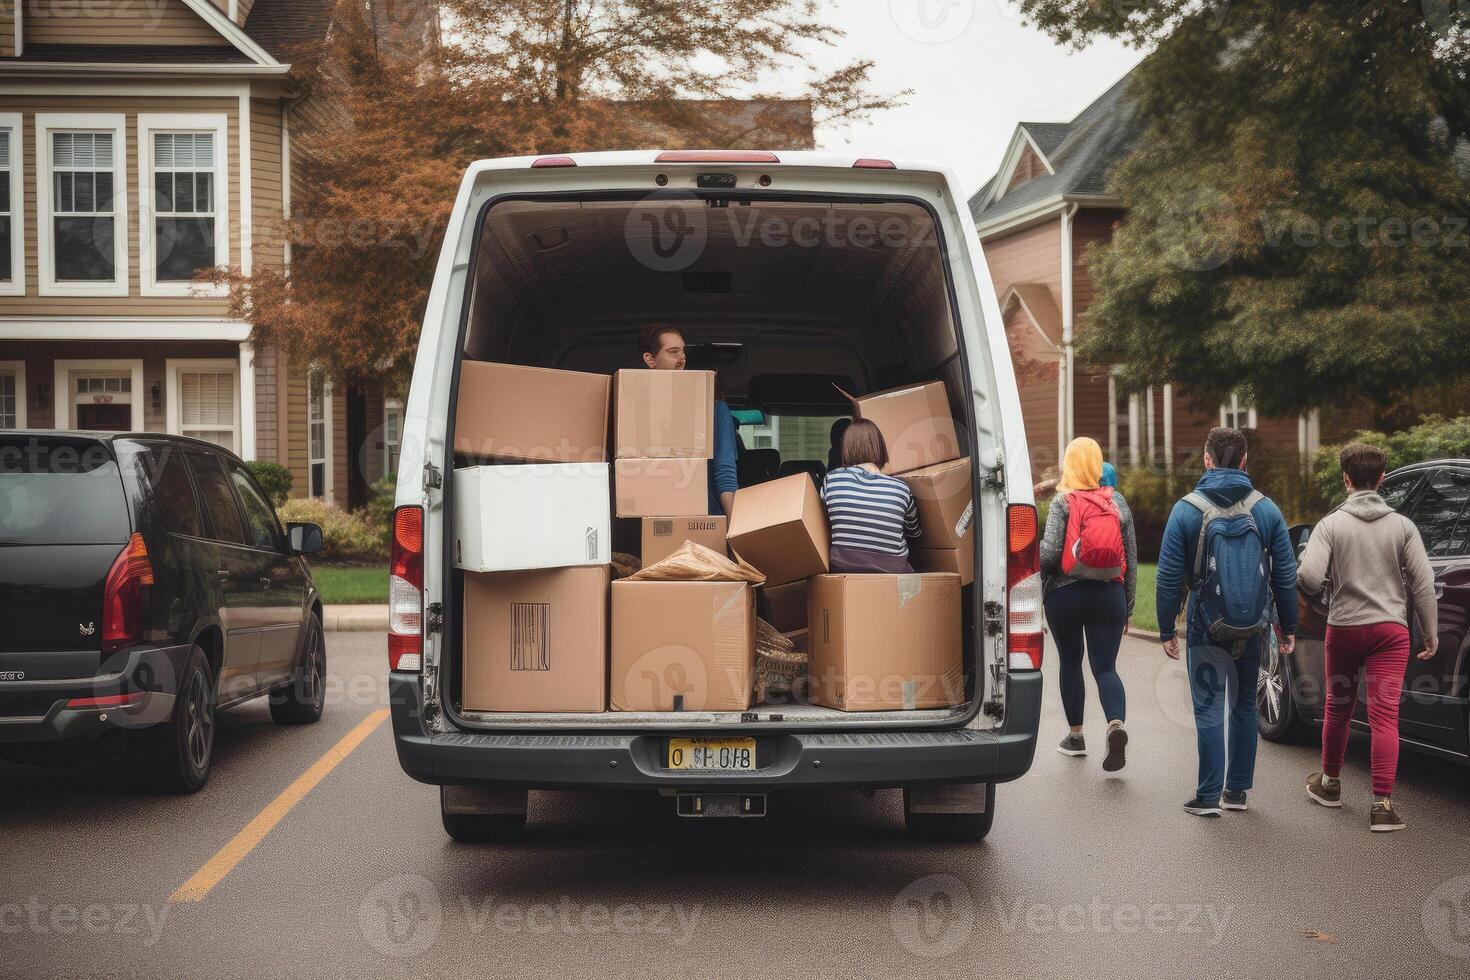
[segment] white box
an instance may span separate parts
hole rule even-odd
[[[467,467],[454,470],[454,562],[457,568],[478,572],[519,570],[607,564],[611,563],[609,465],[605,463],[544,464]]]

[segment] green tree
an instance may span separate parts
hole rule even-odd
[[[1424,385],[1451,383],[1470,375],[1470,15],[1466,0],[1147,0],[1099,3],[1094,0],[1019,0],[1027,21],[1076,48],[1102,35],[1156,48],[1134,73],[1129,91],[1138,142],[1110,180],[1130,210],[1113,239],[1088,256],[1101,293],[1079,338],[1081,356],[1096,363],[1121,363],[1128,387],[1172,381],[1209,395],[1247,388],[1263,410],[1287,413],[1340,401],[1355,392],[1378,405],[1389,405]]]

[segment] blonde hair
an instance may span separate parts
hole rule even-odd
[[[1077,437],[1067,446],[1064,454],[1061,478],[1056,490],[1060,494],[1076,490],[1091,490],[1099,487],[1102,474],[1103,458],[1101,448],[1097,441],[1089,437]]]

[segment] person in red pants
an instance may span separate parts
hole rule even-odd
[[[1365,678],[1371,739],[1372,804],[1369,829],[1374,832],[1398,831],[1406,826],[1392,805],[1399,751],[1399,715],[1403,681],[1411,651],[1407,615],[1411,604],[1424,644],[1419,659],[1433,659],[1438,649],[1437,611],[1432,574],[1420,534],[1412,521],[1394,511],[1377,492],[1388,462],[1384,450],[1364,444],[1350,444],[1339,456],[1347,500],[1314,528],[1299,566],[1299,587],[1311,602],[1326,600],[1329,618],[1325,641],[1326,708],[1322,737],[1322,771],[1308,776],[1307,791],[1310,799],[1326,807],[1341,808],[1340,774],[1361,676]]]

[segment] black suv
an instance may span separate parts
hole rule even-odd
[[[73,757],[105,738],[122,738],[140,776],[161,788],[192,792],[204,786],[211,769],[216,711],[268,694],[272,717],[281,724],[313,723],[322,716],[325,663],[320,600],[303,555],[321,550],[322,530],[314,524],[292,524],[284,534],[268,499],[240,458],[208,442],[168,435],[36,431],[0,432],[0,755],[20,763]]]

